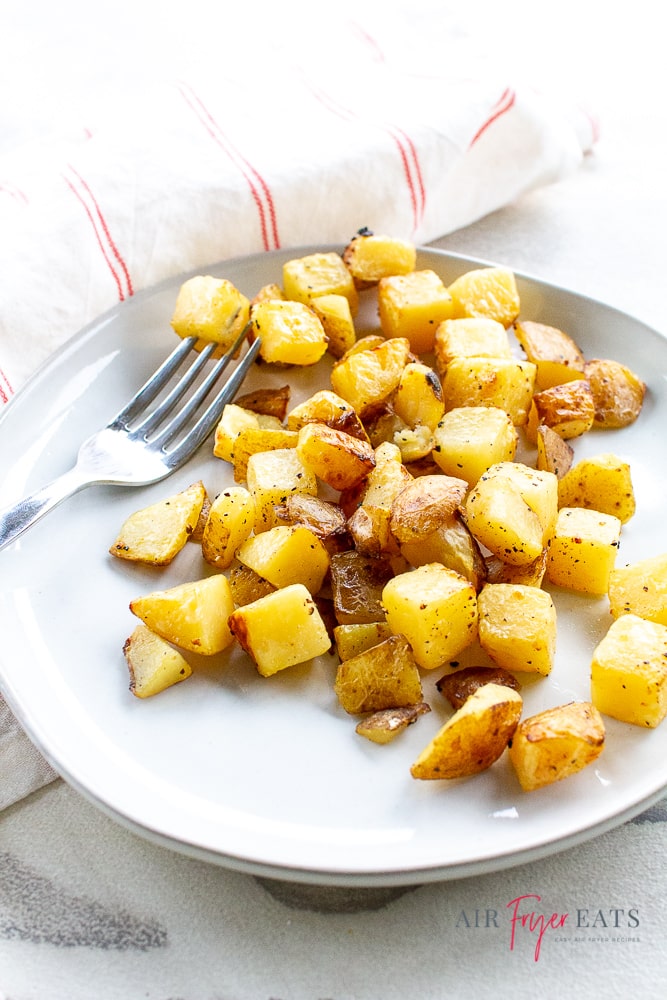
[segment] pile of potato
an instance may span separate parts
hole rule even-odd
[[[225,408],[215,435],[214,455],[231,465],[234,484],[212,499],[201,482],[129,517],[109,551],[122,559],[166,566],[189,539],[198,543],[209,568],[204,578],[138,597],[130,608],[142,622],[124,644],[132,693],[145,698],[191,675],[187,651],[214,656],[237,642],[266,677],[335,649],[339,659],[334,688],[341,709],[358,718],[357,733],[379,744],[388,742],[430,710],[422,691],[425,671],[444,671],[436,686],[454,711],[410,768],[417,779],[460,778],[484,770],[507,750],[522,788],[529,791],[572,774],[596,759],[606,743],[603,715],[653,728],[667,715],[667,555],[631,567],[615,566],[622,527],[635,513],[631,468],[610,452],[576,462],[572,442],[592,428],[622,428],[638,418],[646,388],[634,372],[612,359],[586,359],[567,332],[523,318],[514,273],[503,267],[472,268],[447,287],[433,270],[416,270],[416,247],[405,241],[360,231],[343,251],[298,256],[284,264],[281,283],[266,286],[250,301],[227,280],[202,276],[183,283],[171,322],[177,334],[216,340],[224,351],[241,329],[261,341],[260,359],[275,370],[317,364],[327,352],[333,358],[328,384],[291,408],[289,386],[251,391]],[[524,719],[520,677],[551,674],[559,624],[548,585],[609,598],[611,626],[591,659],[591,701],[562,704]],[[355,325],[360,296],[376,296],[379,326],[361,336]],[[457,668],[459,655],[476,647],[488,665]]]

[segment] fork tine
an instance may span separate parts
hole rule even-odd
[[[171,413],[193,383],[217,346],[213,341],[198,353],[188,369],[183,374],[164,400],[137,425],[130,430],[131,437],[146,438],[157,427],[162,423],[163,419]],[[126,425],[132,421],[128,420]]]
[[[141,412],[145,406],[153,400],[165,385],[194,345],[196,337],[190,337],[182,340],[160,366],[143,385],[129,402],[115,417],[110,426],[123,426]]]

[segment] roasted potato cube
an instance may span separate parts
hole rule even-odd
[[[584,378],[585,359],[581,351],[572,338],[561,330],[545,324],[531,321],[517,321],[514,325],[514,332],[519,343],[525,352],[527,359],[536,365],[536,389],[540,391],[568,381]]]
[[[233,474],[235,482],[243,484],[247,481],[249,460],[252,455],[274,451],[296,448],[298,441],[298,434],[283,427],[266,426],[261,424],[255,427],[250,426],[240,431],[235,440],[232,456]]]
[[[547,425],[566,441],[581,436],[592,428],[594,420],[594,404],[589,382],[585,378],[560,384],[534,394],[526,428],[528,439],[536,442],[537,428],[541,425]]]
[[[348,299],[352,315],[356,314],[358,306],[358,294],[352,275],[337,252],[316,252],[286,262],[283,266],[283,286],[285,294],[288,299],[308,304],[314,299],[323,295],[338,294],[344,295]]]
[[[261,339],[260,357],[266,362],[284,365],[310,366],[320,360],[327,350],[327,338],[321,321],[310,307],[298,301],[268,299],[255,304],[251,309],[250,318],[253,336]]]
[[[251,603],[271,593],[278,589],[249,567],[240,564],[234,566],[230,569],[228,579],[235,606],[243,606]]]
[[[255,521],[255,505],[253,497],[247,489],[241,486],[236,486],[227,489],[217,496],[212,503],[202,538],[202,555],[207,562],[219,569],[227,569],[234,561],[237,549],[253,532]]]
[[[298,431],[308,423],[322,423],[360,439],[367,441],[368,435],[362,422],[355,410],[347,401],[332,391],[324,389],[316,392],[301,403],[294,407],[287,415],[287,427],[293,431]]]
[[[229,627],[241,646],[252,658],[260,675],[267,677],[296,664],[304,663],[327,652],[331,644],[325,624],[311,595],[306,587],[298,583],[280,589],[234,611],[229,615]]]
[[[518,440],[517,432],[512,419],[505,410],[497,407],[464,406],[451,409],[443,416],[434,432],[433,459],[446,475],[461,477],[472,487],[491,466],[500,462],[511,461],[515,458]]]
[[[333,632],[336,651],[341,661],[349,659],[377,645],[392,635],[389,625],[384,621],[344,624],[335,626]]]
[[[334,689],[341,706],[348,714],[360,714],[417,704],[422,701],[422,687],[420,674],[408,641],[402,635],[393,635],[378,644],[340,663],[337,670]]]
[[[622,567],[616,567],[610,572],[608,592],[611,613],[616,619],[624,614],[631,613],[648,620],[667,625],[667,552],[655,556],[642,559]]]
[[[452,316],[452,298],[441,279],[433,270],[425,269],[406,274],[384,277],[378,283],[378,310],[382,332],[389,338],[407,338],[414,353],[418,355],[432,351],[437,327],[445,320]]]
[[[259,414],[236,403],[231,403],[224,406],[219,422],[215,431],[213,452],[215,456],[229,462],[233,462],[235,444],[239,436],[244,430],[261,428],[279,430],[283,429],[281,422],[276,416]]]
[[[522,565],[513,565],[505,563],[493,555],[485,558],[486,570],[486,581],[490,583],[504,583],[519,584],[529,586],[541,587],[546,572],[547,550],[545,547],[540,554],[533,562]]]
[[[433,738],[411,767],[411,775],[417,779],[427,780],[464,778],[484,771],[497,761],[506,749],[519,723],[523,703],[520,693],[505,685],[489,683],[480,687],[470,695]]]
[[[464,406],[486,406],[499,408],[508,413],[514,425],[519,426],[526,424],[534,390],[535,366],[530,362],[507,358],[459,357],[451,360],[443,376],[443,390],[447,411]]]
[[[236,397],[235,403],[240,407],[263,416],[269,416],[275,418],[281,423],[285,420],[291,392],[289,384],[276,388],[258,388]]]
[[[313,472],[323,482],[338,491],[350,489],[363,480],[375,466],[375,452],[370,443],[322,423],[307,423],[299,430],[296,450],[303,464]]]
[[[331,556],[330,562],[331,587],[336,617],[339,624],[373,623],[384,620],[385,616],[381,601],[383,588],[393,575],[392,565],[388,560],[364,556],[354,549]]]
[[[409,362],[403,370],[399,382],[391,402],[394,412],[411,428],[423,425],[431,430],[435,429],[444,413],[443,391],[439,377],[431,367],[420,362]]]
[[[537,515],[543,530],[543,541],[546,545],[554,529],[558,511],[558,480],[554,474],[534,469],[522,462],[502,462],[490,467],[484,475],[485,479],[496,481],[502,478],[514,483],[527,504]]]
[[[351,548],[351,538],[348,531],[346,517],[340,505],[320,498],[303,494],[291,494],[282,505],[274,507],[274,515],[277,523],[295,526],[304,526],[310,529],[323,543],[328,552],[332,554]]]
[[[400,451],[397,447],[388,443],[379,446],[375,452],[375,466],[369,473],[348,523],[349,530],[358,551],[364,555],[378,557],[385,553],[396,551],[396,544],[390,529],[391,510],[394,499],[413,478],[402,462]]]
[[[211,276],[199,275],[187,280],[180,286],[171,323],[173,329],[181,338],[195,337],[204,341],[212,341],[221,345],[223,351],[231,346],[248,322],[249,316],[249,300],[227,279],[218,279]]]
[[[532,791],[575,774],[593,762],[600,756],[605,744],[605,727],[598,711],[593,705],[585,702],[574,702],[548,709],[522,721],[514,733],[509,749],[509,757],[523,791]]]
[[[637,419],[642,408],[646,391],[646,385],[631,369],[617,361],[609,359],[591,359],[586,362],[585,375],[590,387],[594,409],[594,426],[604,429],[618,429],[629,425]]]
[[[634,492],[629,464],[610,453],[606,453],[580,460],[559,480],[558,487],[559,507],[582,507],[589,508],[617,516],[624,525],[634,516],[636,506]]]
[[[265,530],[273,526],[275,522],[274,507],[285,503],[289,495],[302,494],[316,496],[318,492],[317,478],[302,462],[294,447],[252,454],[248,460],[246,482],[255,502],[256,513],[255,532]]]
[[[403,370],[410,359],[410,342],[405,338],[392,338],[371,349],[350,352],[334,365],[331,374],[331,382],[334,392],[346,400],[363,420],[383,406],[398,387]]]
[[[478,592],[486,580],[486,563],[478,545],[458,511],[452,517],[433,532],[415,540],[402,543],[400,547],[400,553],[413,568],[431,563],[438,563],[457,572],[472,583]]]
[[[505,267],[485,267],[469,270],[448,286],[453,302],[452,318],[479,317],[494,319],[508,328],[520,314],[520,298],[514,273]]]
[[[423,714],[430,712],[430,707],[425,701],[418,704],[381,710],[370,715],[360,721],[356,727],[356,733],[374,742],[380,744],[386,744],[390,742]]]
[[[454,709],[458,710],[468,698],[479,688],[489,683],[508,687],[517,692],[521,691],[521,686],[513,674],[499,666],[472,666],[458,669],[451,673],[446,674],[436,682],[436,688],[449,702]]]
[[[650,728],[658,727],[667,714],[667,625],[645,620],[630,612],[615,620],[594,651],[591,666],[591,701],[601,713],[627,723]]]
[[[235,609],[228,580],[223,574],[216,574],[203,579],[179,585],[136,598],[130,602],[130,610],[150,629],[169,642],[183,649],[204,655],[213,655],[222,651],[233,641],[227,622],[228,615]]]
[[[331,294],[314,297],[309,304],[322,323],[328,342],[328,352],[336,358],[340,358],[356,343],[356,329],[349,300],[344,294]]]
[[[448,524],[455,513],[459,510],[467,491],[467,483],[462,479],[442,474],[420,476],[409,483],[396,495],[391,506],[390,530],[399,543],[414,542],[432,533],[442,526]]]
[[[312,595],[319,591],[329,568],[329,556],[322,542],[306,527],[278,525],[248,538],[238,547],[236,555],[239,562],[248,567],[277,587],[284,587],[297,583],[304,584]]]
[[[118,558],[158,566],[164,566],[170,563],[181,550],[195,530],[206,495],[205,487],[201,481],[176,494],[131,514],[124,522],[109,552]]]
[[[413,428],[405,425],[397,415],[393,415],[396,422],[392,432],[388,440],[397,445],[401,453],[402,461],[407,464],[412,464],[430,456],[434,446],[434,438],[433,433],[427,425],[419,425]],[[375,447],[380,442],[372,439]]]
[[[621,523],[617,517],[589,509],[568,507],[559,511],[556,527],[548,549],[546,577],[552,584],[577,591],[599,595],[607,593],[611,571],[614,567],[620,541]]]
[[[544,424],[539,424],[536,429],[536,443],[537,449],[536,466],[537,470],[552,472],[560,479],[568,472],[571,467],[574,456],[574,451],[571,445],[552,429]]]
[[[192,673],[192,667],[178,650],[174,649],[171,645],[143,624],[139,624],[124,643],[123,650],[130,676],[129,690],[138,698],[150,697],[188,678]]]
[[[449,364],[455,358],[477,357],[510,359],[512,355],[508,333],[503,324],[495,320],[481,317],[451,319],[443,321],[436,330],[434,345],[436,368],[443,376]]]
[[[548,675],[552,670],[556,648],[557,621],[555,605],[549,593],[535,586],[512,584],[487,583],[478,595],[478,607],[479,617],[478,634],[480,645],[494,663],[508,670]]]
[[[395,634],[404,634],[413,650],[418,665],[429,670],[438,667],[470,645],[477,635],[477,596],[475,587],[458,573],[439,564],[428,564],[396,575],[387,582],[381,594],[387,620]]]
[[[358,288],[366,288],[378,283],[384,277],[407,274],[414,270],[416,263],[416,248],[414,244],[406,240],[384,235],[361,231],[348,243],[343,253],[343,259]]]

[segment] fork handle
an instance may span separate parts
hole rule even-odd
[[[45,486],[32,493],[14,505],[0,511],[0,550],[8,545],[55,507],[81,489],[90,484],[90,480],[82,476],[79,470],[73,468]]]

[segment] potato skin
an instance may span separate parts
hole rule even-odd
[[[436,688],[450,703],[455,710],[461,707],[466,700],[480,687],[485,684],[492,683],[510,688],[515,691],[520,691],[521,686],[512,673],[502,667],[472,666],[445,675],[436,682]]]

